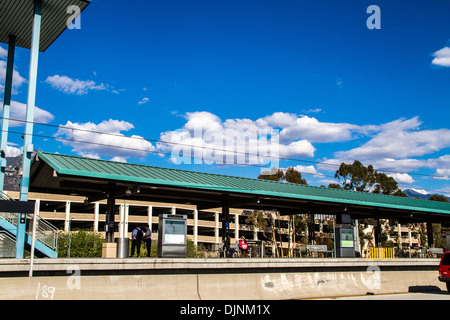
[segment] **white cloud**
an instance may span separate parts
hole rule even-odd
[[[23,121],[16,121],[10,120],[9,125],[10,127],[14,127],[23,126],[26,115],[26,104],[15,101],[11,101],[10,114],[10,119],[17,119]],[[34,112],[34,121],[41,123],[47,123],[51,122],[54,118],[53,114],[36,106]],[[3,113],[3,100],[0,103],[0,109]]]
[[[265,122],[267,125],[282,129],[280,133],[280,141],[286,142],[293,141],[300,139],[305,139],[311,142],[319,142],[323,143],[332,142],[341,142],[355,139],[360,134],[366,135],[370,132],[378,130],[378,127],[369,125],[365,126],[361,126],[345,123],[337,123],[321,122],[315,118],[304,115],[300,116],[293,114],[277,112],[260,120],[260,122]]]
[[[94,81],[90,80],[85,80],[73,79],[67,76],[53,75],[55,76],[48,76],[45,82],[49,83],[52,87],[65,93],[81,95],[86,94],[91,90],[107,90],[108,86],[103,84],[97,85]]]
[[[450,180],[450,169],[446,168],[440,168],[436,169],[436,175],[435,179],[442,180]]]
[[[450,186],[446,186],[442,188],[438,190],[437,189],[437,193],[441,193],[446,196],[449,197],[450,197]]]
[[[401,119],[380,125],[380,131],[373,138],[360,147],[346,151],[340,151],[335,154],[337,158],[346,159],[357,159],[361,161],[371,159],[372,161],[387,158],[398,159],[421,156],[433,153],[450,146],[450,129],[426,130],[420,130],[421,123],[417,117],[410,119]]]
[[[127,161],[125,157],[116,156],[112,158],[111,161],[120,162],[126,163]]]
[[[378,171],[385,171],[400,183],[406,184],[417,183],[414,173],[422,169],[436,170],[434,179],[450,179],[450,154],[434,158],[429,156],[450,147],[450,129],[425,129],[418,117],[407,119],[402,118],[387,123],[362,125],[343,123],[322,122],[313,117],[291,113],[277,112],[255,120],[243,118],[221,120],[216,114],[208,112],[193,112],[184,114],[185,122],[179,129],[161,133],[160,139],[174,144],[157,143],[158,151],[171,154],[170,161],[177,163],[222,163],[232,159],[234,164],[267,164],[269,152],[278,158],[313,158],[319,148],[316,143],[328,143],[327,148],[339,146],[336,142],[345,142],[353,140],[356,147],[345,150],[336,151],[332,159],[322,158],[316,166],[296,166],[297,170],[324,178],[320,172],[335,172],[341,162],[350,163],[359,159],[365,166],[372,164]],[[272,132],[278,139],[270,140]],[[188,146],[196,146],[200,148],[192,148]]]
[[[7,57],[7,50],[4,48],[0,46],[0,59],[6,59]]]
[[[285,158],[292,157],[306,158],[310,158],[314,157],[314,153],[316,150],[310,142],[306,140],[298,140],[300,141],[295,141],[289,144],[290,145],[279,144],[279,155],[282,157],[287,157]]]
[[[148,152],[152,152],[156,149],[153,145],[142,137],[137,135],[125,136],[121,131],[128,131],[134,128],[134,125],[128,122],[110,119],[97,124],[91,122],[83,123],[73,123],[69,121],[64,125],[60,126],[55,136],[65,138],[62,142],[65,145],[71,146],[78,155],[94,158],[99,158],[102,156],[108,156],[117,161],[125,162],[128,157],[136,157],[141,158],[146,156]]]
[[[306,166],[301,165],[297,165],[292,167],[299,172],[303,174],[311,175],[321,177],[325,176],[322,174],[317,172],[316,168],[312,165]],[[289,168],[283,168],[284,172],[285,171]]]
[[[403,183],[410,184],[416,181],[408,174],[406,173],[388,173],[387,175],[393,178],[394,178],[397,183]]]
[[[22,84],[26,82],[26,79],[22,77],[18,71],[14,68],[13,72],[12,89],[12,94],[16,94],[18,93],[18,89]],[[4,93],[4,89],[6,74],[6,68],[7,62],[2,60],[0,60],[0,93]],[[1,57],[1,53],[0,51],[0,55]]]
[[[138,104],[144,104],[150,101],[148,97],[144,97],[143,99],[138,102]]]
[[[441,49],[432,54],[435,58],[432,60],[432,64],[446,67],[450,67],[450,47],[445,47]]]
[[[309,108],[311,109],[303,110],[302,111],[302,112],[307,113],[318,113],[322,112],[322,109],[320,108],[314,108],[316,109]]]
[[[290,113],[280,112],[276,112],[271,115],[265,117],[261,119],[257,120],[260,126],[264,126],[266,125],[277,128],[284,128],[294,126],[298,117],[296,114]]]
[[[180,129],[161,133],[161,140],[175,144],[168,144],[160,143],[157,148],[164,152],[172,152],[172,161],[178,157],[187,156],[181,161],[190,163],[190,156],[194,157],[194,163],[202,162],[206,163],[229,164],[266,164],[271,161],[273,166],[278,166],[277,157],[292,157],[309,158],[314,156],[315,149],[307,139],[298,139],[285,144],[279,142],[278,130],[269,125],[269,121],[278,125],[285,125],[294,120],[294,116],[289,114],[276,113],[267,119],[259,119],[255,121],[248,119],[228,119],[223,121],[217,116],[209,112],[193,112],[185,114],[186,123]],[[192,148],[188,146],[194,146],[202,148]]]
[[[7,146],[6,153],[5,153],[7,157],[15,157],[21,155],[20,150],[20,148],[15,147],[8,145]]]

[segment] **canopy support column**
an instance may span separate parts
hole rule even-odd
[[[431,221],[427,221],[426,223],[427,231],[427,237],[428,247],[430,248],[434,247],[433,229],[432,223]]]
[[[222,203],[222,243],[224,243],[224,244],[229,242],[229,200],[227,195],[226,194],[223,198]],[[228,249],[225,245],[225,253]]]
[[[315,243],[315,218],[314,214],[308,214],[308,241],[310,245],[316,244]]]
[[[7,164],[6,160],[7,152],[7,145],[9,125],[10,110],[12,89],[12,85],[14,65],[15,43],[16,37],[12,35],[9,35],[8,51],[7,58],[6,75],[4,91],[3,113],[2,120],[2,127],[0,147],[0,168],[1,166],[0,175],[0,190],[4,191],[3,190],[4,186],[4,179],[5,171]]]
[[[23,149],[22,172],[22,177],[20,187],[20,201],[28,201],[28,196],[30,172],[31,160],[33,149],[32,139],[36,93],[37,75],[40,38],[41,21],[42,1],[40,0],[34,0],[34,13],[32,33],[31,43],[29,75],[27,100],[26,113],[26,118]],[[16,258],[23,258],[24,253],[26,221],[26,214],[19,214],[17,224],[16,247]]]
[[[375,244],[376,247],[380,247],[382,246],[381,231],[381,226],[380,222],[378,218],[374,219],[375,223],[374,226]]]
[[[105,232],[106,230],[106,235],[105,239],[107,243],[114,243],[115,220],[115,198],[116,196],[115,191],[110,188],[107,195],[107,204],[106,221]]]

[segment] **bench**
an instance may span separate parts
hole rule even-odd
[[[306,245],[307,255],[313,257],[314,255],[314,253],[322,253],[326,255],[326,254],[331,253],[331,257],[333,254],[333,250],[327,250],[327,245]]]
[[[443,248],[429,248],[429,251],[430,257],[433,257],[435,254],[437,258],[438,255],[443,255],[444,251]]]
[[[211,250],[213,253],[218,255],[218,257],[223,257],[224,255],[224,247],[223,243],[214,243],[212,246],[212,250]]]
[[[219,258],[226,257],[225,255],[230,253],[229,252],[225,252],[223,243],[215,243],[212,245],[212,249],[211,251],[215,254],[217,254]],[[233,257],[237,257],[239,254],[239,248],[237,243],[233,243],[229,246],[233,249],[235,249],[235,253],[233,256]]]

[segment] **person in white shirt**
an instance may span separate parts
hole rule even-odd
[[[146,245],[147,251],[147,257],[150,257],[151,249],[151,233],[152,235],[151,227],[147,224],[144,229],[145,231],[145,233],[143,239]]]

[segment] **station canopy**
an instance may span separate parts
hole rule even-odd
[[[370,218],[387,218],[405,221],[432,221],[446,224],[450,223],[450,203],[446,203],[377,194],[295,184],[207,173],[149,166],[48,153],[38,151],[31,166],[30,191],[85,196],[87,203],[106,199],[110,193],[117,199],[127,199],[197,205],[198,209],[220,208],[225,199],[231,208],[269,210],[275,210],[283,214],[350,214],[353,219]]]
[[[9,43],[9,35],[14,35],[17,39],[15,45],[19,47],[30,49],[34,10],[34,1],[30,0],[2,0],[0,3],[0,42]],[[77,6],[81,13],[91,1],[89,0],[42,0],[42,16],[39,51],[44,52],[58,37],[67,27],[67,20],[77,12],[67,9],[73,5]]]

